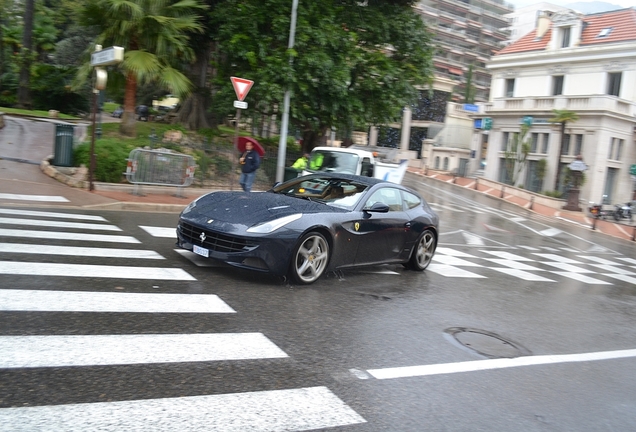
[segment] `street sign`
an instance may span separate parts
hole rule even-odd
[[[492,118],[484,118],[483,125],[483,129],[486,130],[491,130],[492,128]]]
[[[524,116],[522,122],[523,124],[527,126],[531,126],[533,123],[533,117],[531,116]]]
[[[572,171],[584,171],[587,169],[587,165],[581,160],[575,160],[569,164],[569,169]]]
[[[124,48],[122,47],[112,46],[114,47],[107,48],[100,51],[93,52],[91,55],[91,66],[105,66],[119,63],[124,60]]]
[[[636,176],[636,164],[632,164],[630,168],[630,174]]]
[[[474,104],[463,104],[463,107],[464,111],[473,112],[478,112],[480,107]]]
[[[246,102],[240,101],[234,101],[234,107],[238,109],[247,109],[248,105]]]
[[[235,77],[231,77],[231,81],[233,85],[236,94],[239,101],[243,101],[246,96],[254,83],[254,81],[249,80]]]

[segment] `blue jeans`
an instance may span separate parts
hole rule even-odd
[[[246,192],[250,192],[255,178],[256,172],[254,171],[255,172],[247,173],[241,173],[239,181],[239,183],[244,191]]]

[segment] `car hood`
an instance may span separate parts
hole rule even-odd
[[[186,214],[181,214],[182,218],[193,223],[208,226],[212,225],[217,230],[229,232],[248,228],[257,224],[277,219],[288,215],[300,213],[306,214],[327,213],[338,213],[347,212],[347,210],[322,203],[269,192],[260,193],[256,192],[251,193],[239,192],[214,192],[199,199],[193,209]]]

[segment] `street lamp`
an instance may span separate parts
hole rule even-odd
[[[291,90],[288,88],[285,93],[284,98],[283,112],[281,126],[276,176],[276,182],[282,182],[284,178],[284,169],[286,153],[286,147],[288,123],[289,113],[290,97]],[[290,31],[289,37],[288,50],[292,49],[294,45],[297,9],[298,5],[298,0],[293,0],[291,16]],[[292,65],[293,61],[293,58],[290,54],[289,64]]]

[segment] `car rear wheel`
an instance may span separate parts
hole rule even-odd
[[[310,284],[316,281],[323,273],[327,266],[329,259],[329,246],[327,241],[323,235],[317,232],[311,232],[302,237],[292,256],[291,271],[291,277],[296,283],[303,284]]]
[[[425,230],[419,239],[412,253],[407,267],[412,270],[422,271],[428,267],[433,257],[436,245],[436,240],[432,230]]]

